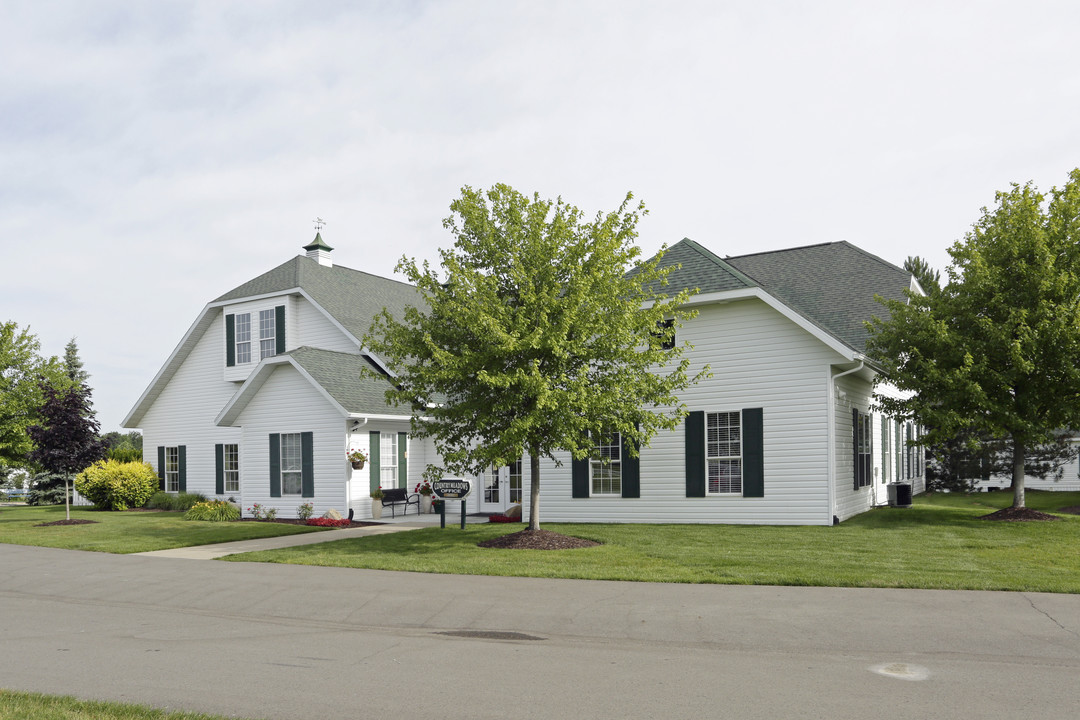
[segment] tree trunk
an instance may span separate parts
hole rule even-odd
[[[1024,485],[1025,473],[1025,457],[1026,449],[1022,441],[1014,440],[1013,447],[1013,461],[1012,484],[1014,496],[1013,507],[1020,508],[1025,507],[1025,489]]]
[[[529,449],[530,455],[530,465],[531,483],[530,494],[529,523],[528,530],[532,531],[539,530],[539,506],[540,484],[540,464],[539,451],[538,447],[533,447]]]
[[[65,476],[65,502],[66,520],[70,520],[70,493],[68,487],[69,478]]]

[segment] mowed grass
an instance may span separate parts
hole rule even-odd
[[[64,506],[26,507],[0,507],[0,543],[41,546],[124,554],[317,531],[322,528],[273,523],[245,522],[222,522],[218,523],[183,520],[183,513],[171,512],[100,511],[81,508],[71,510],[72,519],[93,520],[93,524],[36,527],[40,524],[65,519]]]
[[[224,716],[185,712],[160,710],[144,706],[100,701],[85,701],[66,696],[51,696],[35,693],[18,692],[0,689],[0,718],[7,720],[224,720]]]
[[[977,518],[1012,503],[1009,493],[986,493],[969,496],[940,494],[918,497],[911,509],[879,508],[832,527],[693,525],[542,524],[542,528],[599,542],[599,547],[558,551],[482,549],[477,542],[523,528],[519,525],[485,524],[443,529],[433,528],[278,550],[229,556],[229,561],[253,561],[441,573],[659,582],[996,590],[1080,593],[1080,516],[1064,514],[1053,522],[991,522]],[[1080,493],[1028,492],[1027,506],[1049,512],[1080,504]]]

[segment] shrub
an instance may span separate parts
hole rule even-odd
[[[159,491],[154,493],[146,503],[146,508],[180,512],[185,512],[196,504],[208,500],[205,496],[199,493],[188,493],[184,492],[173,494],[162,491]]]
[[[308,520],[313,515],[313,504],[309,502],[300,505],[297,509],[297,518],[301,520]]]
[[[239,509],[231,503],[221,500],[208,500],[194,505],[185,512],[184,519],[216,522],[237,520],[241,517]]]
[[[31,486],[28,491],[26,501],[27,505],[41,506],[63,504],[65,503],[65,475],[46,472],[42,472],[34,475],[31,482]]]
[[[99,460],[79,474],[75,480],[75,489],[99,508],[105,510],[124,510],[130,507],[141,507],[153,494],[158,484],[158,477],[153,467],[143,462],[121,462],[114,460]]]
[[[273,520],[276,518],[277,508],[268,508],[256,502],[253,506],[248,509],[254,519],[261,520]]]
[[[322,517],[320,518],[310,518],[306,520],[306,525],[312,526],[329,527],[347,527],[351,525],[351,521],[346,518],[336,519]]]
[[[142,462],[143,458],[142,450],[128,445],[121,445],[110,448],[107,452],[106,459],[115,460],[123,463],[138,462]]]

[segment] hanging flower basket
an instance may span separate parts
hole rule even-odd
[[[355,470],[362,470],[365,466],[365,461],[360,460],[358,461],[350,461],[351,467]]]
[[[351,450],[346,453],[347,459],[350,463],[353,469],[359,470],[364,468],[366,461],[368,458],[366,454],[360,449],[354,449],[356,450]]]

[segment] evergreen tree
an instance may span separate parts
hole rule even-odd
[[[89,378],[89,374],[83,370],[83,363],[79,357],[76,339],[72,338],[65,347],[64,364],[65,373],[72,383],[77,384],[86,384]]]
[[[938,271],[931,268],[929,264],[924,258],[917,256],[910,256],[905,260],[903,268],[914,276],[926,294],[930,294],[940,289],[940,275]]]

